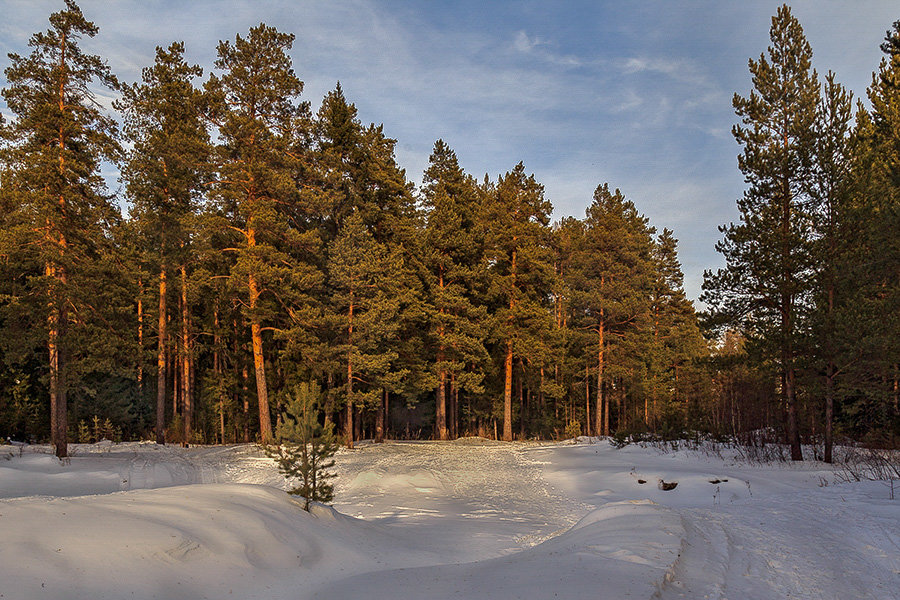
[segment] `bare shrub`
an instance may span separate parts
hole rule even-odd
[[[743,461],[760,464],[776,462],[786,462],[790,459],[789,449],[785,444],[779,443],[775,431],[768,428],[745,432],[737,435],[734,442],[734,448],[736,452],[736,458]]]
[[[839,461],[835,465],[835,481],[840,482],[882,481],[890,488],[890,498],[895,499],[895,487],[900,479],[900,451],[888,449],[845,447]]]

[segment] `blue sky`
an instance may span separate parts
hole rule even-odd
[[[87,50],[103,55],[119,78],[132,82],[153,58],[155,46],[183,39],[189,59],[210,69],[218,40],[231,38],[261,21],[297,35],[292,55],[297,73],[306,84],[304,96],[315,108],[338,79],[364,122],[384,123],[386,133],[398,140],[397,157],[412,181],[419,183],[434,141],[441,137],[457,152],[462,166],[473,175],[497,177],[520,161],[543,183],[558,216],[583,216],[595,187],[603,181],[621,189],[658,228],[672,228],[679,240],[688,296],[698,296],[704,270],[722,264],[714,249],[718,225],[737,219],[735,204],[744,187],[735,161],[739,150],[729,131],[736,120],[731,105],[732,94],[749,92],[748,60],[766,50],[770,20],[780,2],[657,1],[653,2],[483,2],[342,1],[81,0],[80,7],[101,28],[98,37],[83,44]],[[814,64],[821,75],[830,70],[861,98],[881,57],[878,45],[900,11],[897,2],[818,0],[791,3],[814,50]],[[47,28],[47,16],[64,5],[61,0],[0,0],[0,66],[7,67],[7,51],[25,52],[29,35]]]

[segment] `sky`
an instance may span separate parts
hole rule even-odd
[[[118,78],[133,83],[153,60],[156,46],[184,40],[188,59],[210,71],[217,44],[262,22],[297,36],[291,53],[296,73],[305,82],[304,97],[316,110],[323,96],[339,82],[364,123],[383,123],[386,135],[397,139],[396,155],[411,181],[419,185],[435,140],[441,137],[458,155],[462,168],[477,177],[497,177],[522,161],[543,185],[556,217],[582,216],[601,182],[620,189],[658,229],[671,228],[677,236],[688,297],[698,299],[704,271],[724,264],[713,248],[720,236],[718,226],[738,219],[736,202],[745,187],[735,159],[740,151],[730,132],[737,120],[732,107],[733,94],[750,92],[748,61],[766,50],[771,19],[780,3],[772,1],[503,1],[275,0],[80,0],[82,10],[101,30],[96,38],[82,41],[82,47],[105,58]],[[896,1],[809,0],[790,4],[812,47],[819,75],[831,71],[861,99],[882,56],[878,46],[900,12]],[[0,0],[0,69],[8,66],[7,52],[27,52],[28,37],[48,27],[47,17],[64,6],[63,0]],[[9,112],[0,99],[0,112]]]

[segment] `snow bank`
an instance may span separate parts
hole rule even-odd
[[[568,531],[547,541],[514,554],[478,562],[384,571],[353,577],[324,588],[315,598],[416,598],[422,600],[457,598],[495,600],[560,597],[620,600],[626,598],[649,598],[659,591],[672,572],[680,551],[685,533],[679,516],[672,511],[649,502],[620,502],[592,511]]]
[[[403,563],[421,564],[424,558],[398,547],[394,538],[372,525],[336,515],[324,507],[312,515],[305,512],[283,492],[269,487],[232,484],[209,484],[142,490],[98,496],[48,499],[25,498],[5,501],[0,505],[0,594],[5,598],[148,598],[180,599],[237,597],[308,598],[317,585],[340,577]]]

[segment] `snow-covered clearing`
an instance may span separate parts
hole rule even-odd
[[[310,516],[280,490],[286,486],[271,462],[252,446],[180,448],[144,443],[76,445],[68,464],[61,464],[44,448],[0,448],[0,599],[199,598],[385,599],[390,598],[747,598],[900,599],[900,500],[888,500],[889,489],[877,482],[821,486],[834,477],[818,464],[755,466],[686,451],[666,453],[632,446],[619,450],[602,441],[561,444],[508,444],[469,439],[450,442],[363,444],[357,449],[338,452],[335,508],[316,507]],[[658,480],[679,483],[672,491],[661,491]]]

